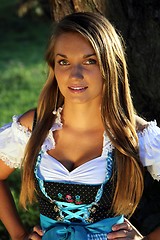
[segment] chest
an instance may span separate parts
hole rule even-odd
[[[53,157],[60,162],[70,171],[71,171],[77,167],[91,160],[100,156],[101,156],[103,147],[103,131],[91,131],[83,132],[73,131],[69,131],[65,129],[62,129],[64,130],[54,132],[55,145],[54,149],[48,151],[48,154]]]

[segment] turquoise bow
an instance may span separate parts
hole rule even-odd
[[[87,240],[87,234],[91,233],[94,234],[103,233],[107,235],[108,233],[112,231],[112,227],[114,224],[121,223],[125,220],[123,216],[119,216],[111,218],[108,218],[95,223],[90,224],[74,223],[60,223],[53,220],[43,215],[41,215],[41,223],[43,227],[48,225],[48,229],[46,231],[42,239],[45,240]]]
[[[47,231],[44,235],[43,240],[76,240],[83,240],[87,239],[87,232],[84,227],[76,225],[77,226],[69,225],[67,226],[62,224],[58,224],[58,226],[56,226]]]

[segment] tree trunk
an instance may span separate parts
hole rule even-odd
[[[36,2],[40,4],[45,12],[49,12],[49,5],[47,6],[46,2],[50,4],[53,20],[58,21],[66,15],[74,12],[83,11],[99,12],[107,16],[121,32],[126,42],[131,89],[132,91],[134,103],[138,113],[150,120],[156,118],[160,125],[160,66],[159,68],[160,59],[160,0],[84,0],[36,0]],[[33,5],[34,0],[20,0],[23,4],[23,5],[28,3],[28,8]]]
[[[126,42],[127,48],[128,61],[130,80],[131,88],[134,102],[136,108],[138,112],[149,120],[156,118],[160,125],[160,66],[159,68],[160,60],[160,0],[118,0],[107,0],[107,12],[106,14],[112,22],[121,32]]]
[[[74,12],[80,12],[78,11],[89,12],[97,12],[104,13],[105,11],[105,0],[84,0],[86,1],[78,0],[64,0],[66,1],[60,0],[50,0],[50,2],[52,10],[53,19],[56,21],[58,21],[66,15],[70,14]]]

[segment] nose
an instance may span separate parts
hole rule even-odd
[[[83,79],[84,78],[83,73],[83,67],[82,66],[78,64],[79,65],[76,65],[72,66],[70,74],[70,77],[73,79]]]

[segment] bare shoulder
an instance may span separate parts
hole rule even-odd
[[[136,125],[137,130],[139,131],[143,131],[149,124],[148,122],[139,116],[137,115],[135,115]]]
[[[28,111],[23,114],[19,119],[19,121],[21,125],[26,127],[27,128],[31,131],[32,131],[33,121],[34,119],[35,109],[32,109]]]

